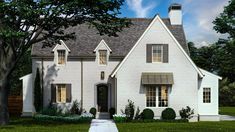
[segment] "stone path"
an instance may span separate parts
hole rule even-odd
[[[235,121],[235,116],[224,115],[220,115],[220,120],[223,121]]]
[[[93,119],[90,126],[89,131],[90,132],[118,132],[118,130],[114,121],[109,119]]]

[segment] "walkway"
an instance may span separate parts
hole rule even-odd
[[[220,115],[220,120],[223,121],[235,121],[235,116],[224,115]]]
[[[118,132],[118,130],[116,126],[116,125],[113,120],[105,119],[93,119],[90,126],[89,131],[90,132]]]

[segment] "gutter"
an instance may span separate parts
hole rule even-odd
[[[83,59],[81,59],[81,109],[83,109]]]

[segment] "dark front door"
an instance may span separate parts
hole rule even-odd
[[[97,96],[98,110],[100,112],[108,112],[108,87],[105,85],[101,85],[97,87]]]

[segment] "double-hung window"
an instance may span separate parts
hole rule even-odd
[[[66,59],[65,61],[66,57],[66,56],[65,52],[66,54],[65,50],[59,50],[57,51],[58,53],[58,64],[62,65],[65,64],[65,63]]]
[[[106,65],[107,63],[107,50],[99,50],[99,64],[102,65]]]
[[[162,62],[163,60],[163,45],[152,45],[152,62]]]
[[[58,84],[56,88],[56,102],[59,103],[66,103],[66,85],[64,84]]]
[[[203,103],[211,103],[211,89],[209,88],[203,88]]]

